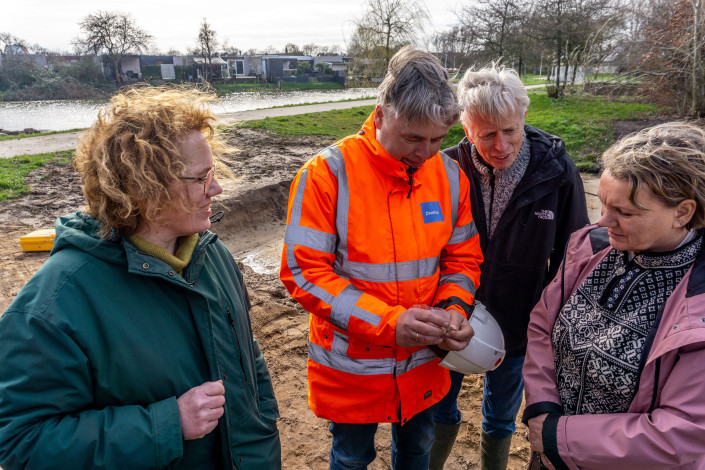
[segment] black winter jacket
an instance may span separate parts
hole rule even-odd
[[[456,146],[447,149],[443,152],[457,160],[471,182],[470,194],[473,217],[479,233],[484,262],[481,268],[481,280],[476,296],[496,318],[503,331],[508,358],[525,354],[530,311],[538,301],[543,289],[554,277],[560,265],[570,234],[589,223],[583,185],[579,172],[567,154],[562,139],[525,124],[526,137],[530,140],[530,161],[524,176],[516,188],[496,228],[492,239],[488,239],[488,229],[479,177],[471,158],[472,145],[466,137]]]

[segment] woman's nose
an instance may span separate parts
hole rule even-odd
[[[601,211],[601,214],[597,224],[603,227],[609,227],[614,225],[614,219],[609,211],[604,210],[604,207]]]
[[[213,197],[218,195],[222,193],[223,191],[222,187],[217,180],[217,179],[214,175],[208,187],[207,194],[209,197]]]

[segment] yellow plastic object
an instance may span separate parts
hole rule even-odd
[[[49,251],[52,249],[55,236],[55,229],[39,229],[41,230],[36,230],[24,236],[20,237],[20,245],[23,251]]]

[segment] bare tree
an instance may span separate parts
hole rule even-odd
[[[460,25],[456,25],[446,31],[441,32],[434,35],[431,41],[432,47],[445,67],[462,69],[463,66],[475,61],[475,56],[481,48],[478,46],[480,42],[477,37],[474,27],[465,27]]]
[[[138,54],[148,49],[152,36],[136,25],[134,19],[128,14],[116,12],[99,11],[83,18],[79,25],[85,35],[77,38],[72,42],[80,52],[86,52],[107,56],[113,65],[117,85],[120,81],[121,60],[125,54]]]
[[[303,53],[303,55],[312,56],[318,54],[321,49],[322,48],[314,43],[307,43],[309,44],[304,44],[301,49]]]
[[[199,30],[197,41],[200,48],[200,55],[208,65],[208,72],[203,74],[206,81],[210,81],[213,75],[212,64],[213,58],[217,56],[216,50],[218,46],[216,33],[204,17]]]
[[[221,46],[222,52],[227,55],[235,55],[237,56],[242,55],[242,50],[233,45],[229,45],[229,40],[227,37],[223,42]]]
[[[392,56],[403,46],[412,43],[423,33],[425,25],[429,20],[429,15],[423,0],[366,0],[365,13],[355,21],[354,31],[347,51],[355,60],[353,67],[354,72],[361,76],[363,81],[382,76]]]
[[[0,32],[0,55],[15,55],[20,53],[24,53],[25,49],[28,53],[39,54],[49,54],[48,49],[36,43],[30,45],[28,41],[25,40],[6,32]]]
[[[640,61],[635,71],[648,78],[643,90],[658,102],[674,107],[677,113],[697,117],[705,117],[705,67],[703,55],[705,51],[705,24],[702,0],[649,0],[643,6],[641,28],[637,37],[636,46],[641,52]]]
[[[514,0],[479,0],[475,3],[463,5],[458,16],[462,28],[474,31],[478,40],[483,44],[485,50],[494,58],[506,57],[509,45],[517,40],[516,34],[522,11],[521,8],[522,4]]]
[[[300,47],[297,45],[293,43],[288,43],[285,45],[284,52],[285,54],[296,55],[304,55]]]
[[[555,81],[549,92],[552,96],[561,96],[565,91],[566,84],[569,80],[568,74],[571,67],[574,72],[577,66],[584,61],[585,47],[591,35],[598,31],[613,17],[620,13],[615,7],[616,0],[535,0],[535,6],[531,19],[532,31],[538,41],[546,46],[546,55],[552,55],[555,73],[554,77]]]

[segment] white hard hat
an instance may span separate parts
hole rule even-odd
[[[497,322],[484,305],[476,301],[474,311],[469,322],[474,331],[474,335],[466,348],[460,351],[449,351],[439,364],[445,368],[465,374],[477,374],[496,369],[502,362],[506,353],[505,348],[503,334]]]

